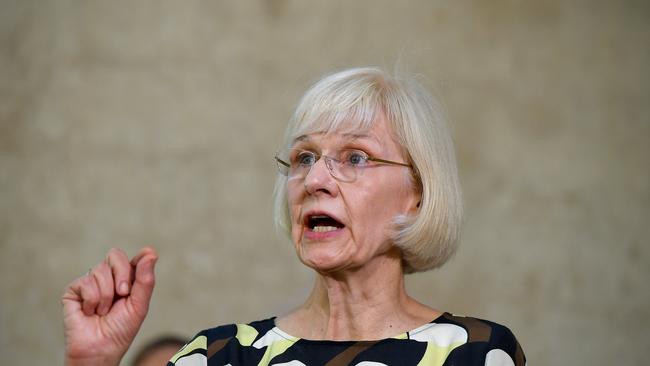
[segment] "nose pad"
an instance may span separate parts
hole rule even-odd
[[[325,163],[331,176],[334,177],[336,176],[334,170],[334,166],[331,158],[328,157],[324,155],[322,159],[326,162]]]
[[[318,164],[322,161],[324,161],[324,164],[327,171],[327,173],[331,175],[331,167],[327,158],[323,156],[312,165],[307,172],[305,176],[305,180],[306,180],[311,176],[318,173]]]

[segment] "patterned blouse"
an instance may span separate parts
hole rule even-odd
[[[275,326],[275,317],[246,324],[234,324],[221,326],[200,332],[171,359],[167,366],[239,366],[243,365],[310,366],[322,365],[331,366],[347,365],[366,366],[396,365],[429,366],[462,365],[525,366],[526,358],[517,340],[509,329],[494,322],[468,317],[455,316],[445,313],[429,323],[391,338],[373,341],[337,341],[301,339],[288,334]]]

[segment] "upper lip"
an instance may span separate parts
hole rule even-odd
[[[317,216],[328,216],[333,219],[342,224],[343,225],[345,225],[342,220],[335,215],[327,211],[321,210],[311,210],[303,214],[302,221],[305,226],[309,226],[309,221],[310,217]]]

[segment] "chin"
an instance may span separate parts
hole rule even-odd
[[[344,256],[338,251],[336,253],[332,253],[331,249],[329,250],[323,248],[320,250],[304,250],[298,253],[299,258],[302,263],[318,272],[333,272],[353,266],[352,265],[352,261]]]

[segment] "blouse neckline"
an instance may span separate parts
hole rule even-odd
[[[375,340],[339,340],[317,339],[311,339],[296,337],[284,331],[277,326],[276,321],[277,317],[273,317],[270,319],[273,323],[272,331],[284,339],[295,342],[299,341],[312,343],[313,344],[353,344],[351,343],[360,344],[369,344],[376,343],[388,340],[405,340],[410,339],[410,336],[429,328],[433,324],[439,323],[437,321],[450,313],[447,312],[442,312],[441,314],[429,322],[421,325],[415,328],[405,332],[403,332],[394,336]]]

